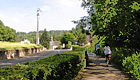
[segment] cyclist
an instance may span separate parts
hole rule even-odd
[[[98,56],[100,52],[100,47],[98,43],[96,43],[95,46],[95,52]]]
[[[90,44],[92,48],[92,39],[90,39]]]
[[[105,44],[104,51],[105,57],[105,61],[107,61],[107,58],[110,54],[111,56],[111,51],[109,46],[106,42]]]

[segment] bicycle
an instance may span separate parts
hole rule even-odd
[[[107,68],[110,63],[111,55],[112,54],[107,54],[106,59],[107,59],[106,63],[107,61]]]
[[[100,50],[99,47],[96,51],[95,49],[95,54],[98,55],[100,55]]]

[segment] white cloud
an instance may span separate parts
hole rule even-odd
[[[70,21],[75,20],[79,20],[81,16],[82,17],[86,15],[87,15],[85,10],[84,12],[83,10],[80,6],[81,4],[79,0],[42,0],[40,1],[44,1],[43,4],[40,5],[35,8],[34,7],[30,9],[29,7],[28,11],[26,8],[22,9],[22,12],[20,12],[19,8],[17,11],[16,7],[14,10],[16,11],[13,11],[13,9],[9,9],[14,12],[9,12],[8,11],[8,10],[4,12],[0,12],[0,20],[2,20],[6,26],[8,26],[16,30],[17,31],[27,32],[32,31],[36,31],[37,23],[37,19],[36,12],[37,8],[39,8],[43,11],[38,13],[40,13],[39,24],[39,30],[44,30],[45,27],[48,30],[71,30],[73,26],[74,27],[77,26]]]
[[[77,1],[75,0],[60,0],[59,3],[66,6],[71,7],[75,7],[77,5]]]
[[[17,18],[12,18],[12,21],[16,23],[19,23],[21,21]]]
[[[51,4],[55,4],[60,1],[58,0],[40,0],[44,3]]]
[[[0,13],[0,19],[3,19],[1,20],[5,19],[5,16],[4,15]]]
[[[62,5],[68,7],[74,7],[80,2],[82,1],[76,0],[44,0],[44,3],[53,5],[58,6]]]
[[[79,20],[81,16],[82,17],[87,15],[86,11],[85,11],[80,7],[81,3],[79,0],[44,0],[44,3],[46,3],[45,6],[44,6],[40,9],[44,9],[43,10],[40,14],[40,20],[38,21],[40,21],[39,25],[40,23],[39,29],[42,30],[45,28],[48,30],[70,30],[74,27],[77,26],[72,22],[70,21],[75,20]],[[46,10],[47,10],[49,11],[47,12],[42,12]]]
[[[46,5],[40,8],[42,10],[40,11],[46,12],[47,10],[47,12],[51,11],[51,8],[48,6]]]
[[[7,19],[5,15],[1,13],[0,14],[0,21],[1,19],[3,23],[7,21]]]
[[[11,14],[6,14],[4,15],[0,13],[0,21],[1,19],[5,26],[8,26],[16,30],[17,31],[27,32],[31,31],[35,31],[36,27],[36,15],[26,14],[19,13]]]

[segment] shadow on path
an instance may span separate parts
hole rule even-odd
[[[75,79],[73,80],[130,80],[127,76],[122,73],[122,71],[121,71],[116,67],[112,64],[111,64],[107,67],[106,65],[105,58],[102,58],[98,56],[95,55],[97,54],[91,53],[87,54],[89,55],[89,65],[84,70],[80,72],[80,74],[82,77]]]

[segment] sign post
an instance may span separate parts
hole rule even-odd
[[[78,39],[76,38],[73,40],[75,41],[75,45],[79,44],[78,43]]]

